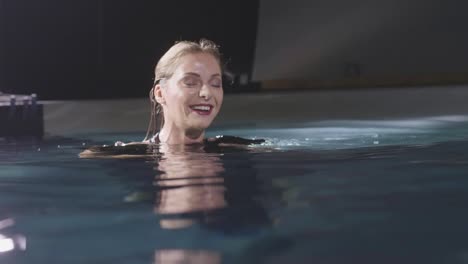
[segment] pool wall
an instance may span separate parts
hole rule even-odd
[[[343,90],[332,90],[285,92],[246,94],[231,94],[225,95],[223,107],[213,125],[219,127],[245,125],[255,127],[269,126],[279,123],[283,124],[324,120],[361,119],[372,120],[412,118],[468,114],[468,86],[447,86],[443,87],[425,87]],[[66,136],[87,133],[118,133],[141,132],[146,131],[149,115],[149,104],[146,98],[136,99],[102,100],[72,101],[44,101],[44,118],[46,135]]]

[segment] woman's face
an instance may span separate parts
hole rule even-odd
[[[158,97],[158,90],[160,90],[159,96],[161,97],[165,120],[166,124],[171,123],[181,129],[186,130],[203,130],[208,128],[218,113],[222,104],[223,99],[222,76],[221,70],[217,60],[211,54],[203,53],[196,53],[194,54],[187,54],[180,58],[179,63],[171,78],[162,80],[160,89],[156,89],[156,97]]]

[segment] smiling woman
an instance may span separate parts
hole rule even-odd
[[[205,139],[205,131],[211,124],[219,112],[223,101],[223,66],[220,52],[217,45],[209,40],[203,39],[198,42],[184,41],[177,42],[161,57],[155,68],[155,82],[149,94],[151,105],[151,115],[146,135],[143,142],[124,143],[119,141],[113,146],[94,147],[81,153],[80,157],[113,156],[113,154],[125,157],[125,153],[132,155],[139,154],[146,154],[145,144],[159,144],[182,145],[199,143],[212,146],[235,145],[245,145],[262,143],[264,140],[259,139],[253,140],[230,136],[219,136],[215,138]]]
[[[145,141],[175,144],[199,143],[203,142],[205,129],[208,128],[218,113],[223,101],[221,56],[215,43],[207,40],[201,40],[200,43],[185,41],[179,42],[170,48],[159,61],[155,70],[155,84],[150,93],[150,97],[152,104],[152,115]]]

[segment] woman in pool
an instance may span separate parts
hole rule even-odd
[[[245,145],[262,143],[264,140],[253,140],[230,136],[218,136],[214,138],[205,139],[205,131],[211,124],[219,112],[223,101],[223,68],[221,56],[217,45],[211,41],[202,38],[199,43],[188,41],[177,42],[161,57],[155,69],[155,81],[149,95],[151,103],[151,116],[146,136],[143,142],[132,142],[126,144],[120,141],[115,143],[115,147],[131,146],[133,155],[141,151],[133,151],[136,145],[157,144],[161,143],[173,145],[202,144],[213,146],[232,145]],[[125,154],[123,150],[106,146],[82,152],[80,157],[85,157],[92,152],[111,152]]]
[[[199,43],[188,41],[182,41],[175,44],[161,57],[155,69],[155,82],[150,92],[151,110],[150,122],[144,142],[151,143],[183,144],[206,143],[248,144],[264,142],[262,140],[250,140],[229,136],[219,136],[213,139],[205,139],[205,131],[211,124],[219,112],[223,101],[223,68],[221,56],[217,45],[211,41],[202,38]]]
[[[160,59],[155,69],[155,80],[154,85],[150,92],[150,99],[152,104],[150,124],[144,142],[157,143],[182,144],[203,143],[206,128],[208,128],[219,112],[223,101],[222,68],[221,56],[217,47],[212,41],[202,40],[198,43],[186,41],[179,42],[172,46]]]

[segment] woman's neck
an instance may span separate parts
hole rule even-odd
[[[204,139],[204,130],[198,131],[200,130],[186,130],[178,128],[174,125],[168,124],[164,124],[163,128],[159,131],[159,139],[161,143],[174,144],[187,144],[202,143]]]

